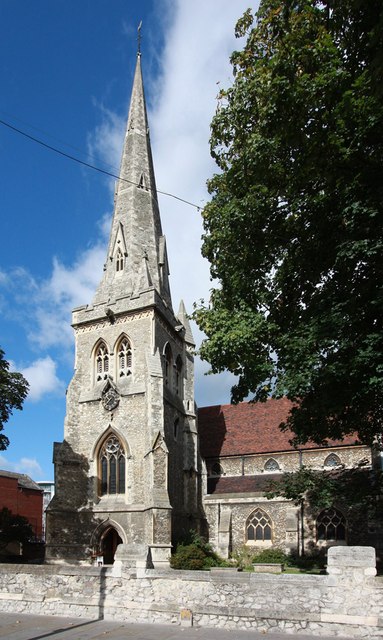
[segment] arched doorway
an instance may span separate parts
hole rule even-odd
[[[102,538],[101,545],[101,549],[104,560],[104,564],[113,564],[114,560],[115,553],[118,545],[122,543],[122,540],[117,531],[113,527],[109,527]]]

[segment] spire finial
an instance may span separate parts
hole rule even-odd
[[[141,20],[138,27],[137,32],[137,40],[138,44],[137,53],[139,55],[141,55],[141,34],[142,20]]]

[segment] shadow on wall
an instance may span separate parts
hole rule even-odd
[[[122,542],[121,538],[111,522],[107,519],[95,517],[92,509],[99,492],[99,479],[93,476],[89,477],[89,462],[86,456],[76,453],[65,439],[62,443],[54,443],[55,483],[55,494],[47,509],[46,562],[50,563],[65,562],[73,564],[96,564],[107,560],[108,564],[112,564],[117,546]],[[106,558],[99,561],[104,553]]]

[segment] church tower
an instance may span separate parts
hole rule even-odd
[[[137,60],[118,183],[116,187],[113,219],[103,276],[91,304],[73,310],[73,325],[75,336],[75,372],[68,389],[63,443],[54,444],[54,456],[56,492],[47,512],[47,561],[89,561],[92,554],[103,553],[105,563],[112,563],[117,546],[131,556],[145,545],[155,567],[166,563],[172,545],[189,529],[199,527],[201,482],[194,398],[193,339],[183,302],[176,317],[173,311],[168,278],[169,272],[165,239],[161,227],[139,53]]]

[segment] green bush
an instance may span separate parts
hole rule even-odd
[[[196,570],[206,570],[212,567],[229,566],[231,565],[221,558],[215,553],[210,545],[198,534],[194,531],[190,531],[184,541],[178,545],[175,553],[171,556],[170,565],[173,569]]]
[[[199,570],[203,569],[206,558],[205,552],[194,544],[186,545],[179,544],[177,547],[176,553],[170,557],[170,566],[174,569],[178,569]]]
[[[271,548],[265,549],[260,551],[254,555],[252,559],[252,563],[256,564],[261,563],[275,563],[286,564],[287,560],[287,556],[281,549],[277,548]]]
[[[297,551],[294,550],[290,552],[289,556],[287,558],[287,564],[290,566],[294,566],[300,569],[305,570],[324,570],[326,565],[327,559],[327,553],[325,549],[314,549],[302,556],[298,555]]]

